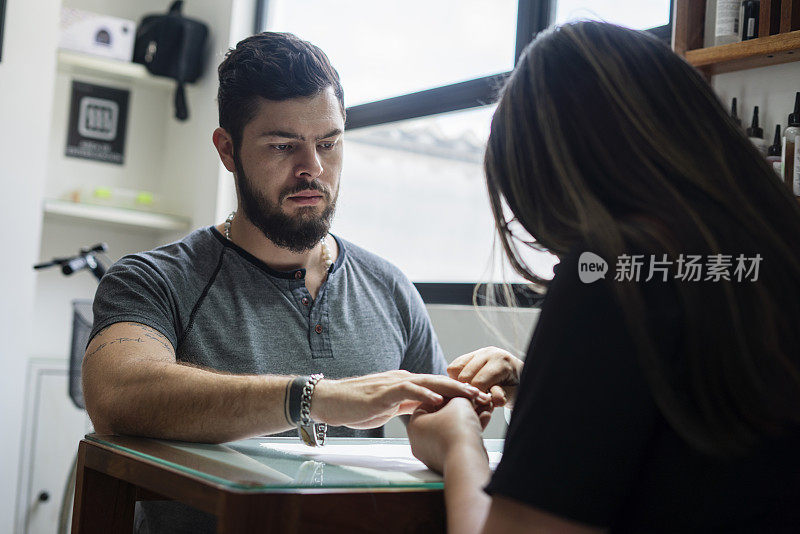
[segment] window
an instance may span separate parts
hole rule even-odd
[[[511,70],[514,65],[517,0],[462,0],[455,4],[439,0],[391,0],[387,1],[361,0],[293,0],[289,2],[271,2],[272,10],[265,26],[270,30],[291,32],[321,47],[337,69],[345,89],[346,105],[351,106]]]
[[[589,19],[606,21],[635,29],[642,30],[668,25],[670,21],[670,0],[557,0],[554,20],[554,24],[560,24],[568,21]]]
[[[338,211],[333,230],[383,257],[390,258],[414,282],[473,282],[486,278],[493,236],[493,222],[483,179],[482,158],[494,107],[490,106],[353,130],[345,135],[345,158]]]
[[[482,162],[496,93],[523,48],[536,33],[554,23],[578,19],[601,19],[639,29],[647,29],[667,39],[671,32],[670,0],[465,0],[457,3],[441,0],[343,0],[335,3],[316,0],[258,0],[255,30],[290,31],[324,49],[341,75],[347,107],[345,158],[341,189],[333,231],[395,263],[410,277],[428,302],[469,303],[475,282],[522,281],[508,266],[491,265],[494,228],[484,184]],[[548,276],[557,260],[545,252],[524,255],[539,275]]]
[[[432,283],[473,283],[477,280],[503,281],[499,265],[491,266],[494,223],[485,189],[482,161],[494,106],[483,107],[353,130],[345,135],[345,157],[338,212],[334,222],[333,231],[394,262],[412,281]],[[532,258],[538,273],[551,274],[555,260],[551,255],[539,254]],[[515,275],[507,281],[522,282],[522,278]]]

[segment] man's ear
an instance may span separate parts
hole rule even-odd
[[[235,164],[233,154],[233,143],[232,138],[226,130],[218,126],[214,131],[212,135],[212,141],[219,155],[220,159],[225,167],[230,172],[235,172]]]

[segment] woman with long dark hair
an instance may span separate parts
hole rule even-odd
[[[430,467],[444,473],[450,532],[593,532],[599,529],[639,532],[718,531],[798,531],[800,523],[800,206],[723,108],[704,79],[664,44],[646,34],[604,23],[585,22],[565,25],[540,35],[528,47],[504,87],[493,120],[485,160],[487,184],[499,238],[515,270],[535,284],[547,285],[526,263],[513,228],[517,223],[542,247],[559,258],[521,374],[513,363],[499,367],[491,357],[467,356],[453,373],[466,380],[493,375],[495,385],[518,385],[502,462],[492,476],[479,434],[487,415],[478,415],[468,401],[456,398],[438,411],[417,410],[408,428],[414,453]]]

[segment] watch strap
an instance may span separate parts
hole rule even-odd
[[[299,376],[289,381],[287,387],[285,404],[286,418],[289,423],[293,425],[298,425],[301,421],[301,409],[303,390],[306,384],[309,380],[311,376]]]

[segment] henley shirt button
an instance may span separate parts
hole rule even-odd
[[[308,306],[310,301],[309,300],[307,297],[303,297],[301,301],[304,306]]]
[[[314,329],[317,334],[321,334],[323,330],[323,328],[321,324],[317,324]]]
[[[295,272],[295,276],[294,274],[295,279],[299,279],[298,280],[303,278],[303,274],[302,271],[299,270]]]

